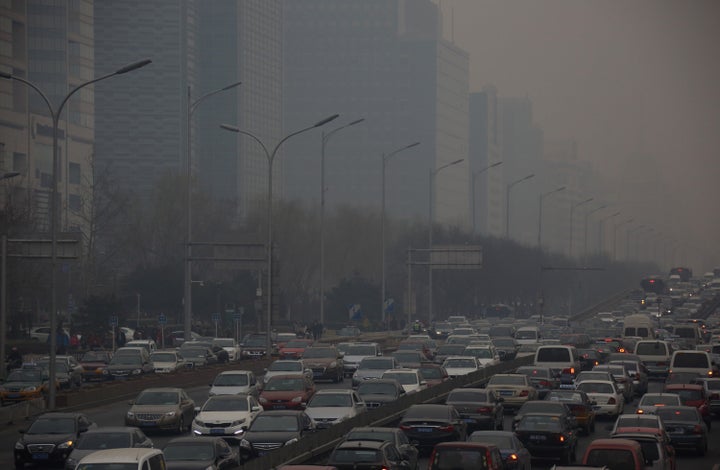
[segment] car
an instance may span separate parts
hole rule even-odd
[[[463,356],[471,356],[475,357],[481,366],[489,366],[498,364],[500,361],[500,355],[492,344],[484,345],[477,345],[469,344],[462,353]]]
[[[632,383],[633,391],[636,396],[641,396],[648,391],[648,373],[646,368],[639,360],[619,359],[614,359],[612,354],[609,363],[610,365],[619,364],[624,365],[630,376]],[[632,356],[628,354],[625,356]]]
[[[116,469],[120,468],[126,470],[147,470],[166,469],[166,464],[163,453],[160,449],[132,448],[123,448],[121,449],[108,449],[95,451],[82,459],[76,468],[82,470],[105,469],[109,468]]]
[[[260,336],[255,336],[247,338],[242,344],[242,357],[250,359],[258,359],[263,357],[267,355],[267,339],[265,335]]]
[[[427,384],[421,374],[417,369],[401,369],[391,369],[384,372],[381,377],[383,379],[395,379],[402,385],[406,393],[409,394],[418,392],[427,388]]]
[[[272,451],[296,442],[305,435],[315,432],[315,427],[311,419],[303,410],[271,410],[260,413],[252,423],[241,440],[239,446],[240,458],[243,462],[253,458],[262,456]]]
[[[417,369],[424,363],[428,362],[428,358],[420,351],[414,350],[411,351],[407,350],[394,351],[396,352],[391,353],[391,356],[397,359],[401,366],[401,367],[413,369]]]
[[[528,413],[539,413],[552,414],[560,416],[566,421],[567,421],[570,427],[577,427],[578,425],[571,410],[568,405],[560,401],[542,400],[532,400],[525,403],[517,410],[512,420],[512,430],[516,429],[517,425],[524,415]]]
[[[418,370],[426,382],[428,387],[441,384],[449,379],[449,375],[443,366],[438,364],[432,363],[423,363]]]
[[[351,377],[357,369],[360,362],[367,357],[375,357],[383,355],[380,345],[374,342],[359,342],[348,345],[342,352],[343,354],[343,361],[344,373],[347,378]]]
[[[277,375],[298,374],[302,374],[307,376],[311,381],[313,378],[313,372],[305,364],[302,359],[279,359],[274,361],[264,370],[263,383],[265,383],[272,377]]]
[[[695,372],[669,372],[666,378],[665,377],[664,385],[690,383],[696,383],[702,376]]]
[[[703,386],[705,392],[708,397],[709,404],[709,408],[712,413],[717,415],[720,414],[720,378],[700,378],[695,382]]]
[[[295,340],[301,338],[302,333],[286,332],[279,332],[274,335],[273,340],[277,346],[278,350],[283,348],[287,342]]]
[[[549,392],[544,398],[544,400],[561,402],[566,404],[575,418],[577,425],[588,435],[595,431],[596,414],[594,408],[596,403],[592,401],[586,393],[580,390],[554,390]]]
[[[82,380],[87,382],[92,381],[103,381],[108,380],[109,376],[105,371],[114,354],[110,351],[98,350],[85,351],[78,363],[82,366],[82,373],[81,371]]]
[[[563,384],[560,388],[567,389],[572,389],[576,388],[579,383],[586,380],[591,380],[614,381],[613,377],[611,372],[607,371],[595,370],[588,371],[582,371],[577,374],[573,383],[574,384]]]
[[[153,441],[144,434],[142,430],[136,427],[112,426],[104,426],[91,429],[81,434],[65,462],[65,470],[74,470],[79,462],[85,457],[99,450],[109,449],[146,448],[153,448]]]
[[[291,375],[280,375],[272,377],[264,385],[259,397],[259,402],[265,410],[294,409],[304,409],[309,400],[315,392],[315,384],[304,375],[300,374],[293,374]]]
[[[449,393],[445,401],[445,403],[454,407],[461,417],[467,424],[467,429],[469,433],[479,429],[498,430],[502,430],[504,417],[503,399],[498,397],[493,390],[489,390],[477,388],[456,388]]]
[[[583,465],[593,467],[606,467],[610,469],[637,470],[646,470],[645,459],[641,444],[636,441],[630,439],[610,438],[594,439],[586,449],[581,461]]]
[[[314,341],[311,339],[295,339],[288,341],[279,349],[278,354],[281,359],[297,359],[302,358],[304,353],[306,349],[312,346]]]
[[[149,352],[147,353],[151,354],[158,349],[156,343],[153,339],[139,339],[135,340],[127,341],[124,346],[127,347],[144,347]]]
[[[580,371],[589,371],[601,363],[603,359],[600,353],[594,349],[579,348],[577,351],[579,356],[580,366]]]
[[[318,429],[326,428],[338,423],[354,417],[366,411],[367,408],[365,404],[355,391],[351,390],[325,389],[319,391],[312,396],[308,402],[305,410],[307,414],[312,420]]]
[[[336,331],[337,336],[344,337],[358,337],[362,334],[361,330],[357,327],[351,326],[346,326]]]
[[[631,427],[623,427],[614,432],[610,437],[613,439],[629,439],[638,442],[641,446],[644,460],[647,468],[655,470],[676,470],[675,448],[671,445],[669,435],[663,430],[655,428]]]
[[[626,402],[630,402],[635,394],[633,383],[633,380],[626,366],[622,364],[601,364],[594,367],[592,371],[606,371],[611,374],[620,391],[622,392]]]
[[[700,455],[704,455],[708,449],[708,428],[698,409],[692,406],[672,406],[668,405],[657,410],[657,414],[664,424],[672,444],[676,449],[687,448],[692,449]]]
[[[344,378],[344,364],[342,356],[334,346],[315,346],[307,348],[303,354],[303,358],[306,364],[313,372],[313,380],[329,380],[335,383],[343,382]]]
[[[380,378],[386,370],[400,368],[400,364],[394,357],[388,356],[381,357],[369,357],[362,360],[359,364],[357,369],[353,375],[352,380],[352,386],[356,388],[362,381]]]
[[[348,432],[345,436],[345,441],[376,441],[381,442],[385,441],[393,443],[400,453],[403,460],[407,460],[410,464],[410,468],[414,469],[418,468],[418,450],[409,440],[403,431],[396,427],[355,427]]]
[[[257,396],[259,392],[257,388],[257,380],[254,372],[247,370],[227,370],[219,373],[210,385],[209,396],[233,394],[248,394]]]
[[[136,399],[130,402],[131,406],[125,416],[125,426],[135,426],[145,429],[149,428],[169,430],[173,430],[179,434],[189,430],[195,414],[195,403],[182,388],[170,387],[159,387],[145,389],[139,393]]]
[[[465,349],[466,345],[462,344],[446,344],[439,345],[434,360],[435,363],[442,364],[447,357],[452,356],[460,356]]]
[[[359,396],[365,403],[368,409],[376,408],[380,406],[394,402],[406,394],[405,390],[401,384],[395,379],[372,379],[360,383],[356,390]]]
[[[517,437],[529,451],[533,458],[542,458],[559,459],[561,464],[568,464],[576,460],[576,451],[578,440],[576,429],[562,414],[548,413],[538,413],[532,412],[524,414],[517,424],[514,432]]]
[[[73,356],[61,355],[57,355],[55,361],[55,376],[61,388],[66,389],[79,388],[82,384],[83,367],[81,366]],[[43,368],[49,368],[50,356],[45,356],[33,362]]]
[[[193,435],[222,437],[228,440],[234,440],[241,439],[244,433],[258,414],[263,410],[255,396],[245,394],[239,395],[220,395],[210,396],[203,406],[195,409],[196,414],[191,426]]]
[[[153,373],[154,371],[152,364],[146,350],[142,348],[119,348],[116,351],[105,370],[111,380],[122,380],[147,374]]]
[[[476,372],[482,369],[482,367],[478,361],[474,356],[449,356],[444,361],[442,365],[447,371],[451,378]]]
[[[542,398],[550,391],[558,389],[560,384],[559,379],[552,371],[550,368],[546,367],[522,366],[516,369],[515,373],[527,375],[531,384],[536,390],[539,398]]]
[[[150,360],[154,368],[154,372],[159,374],[176,372],[181,369],[189,369],[195,366],[192,362],[187,362],[177,350],[158,350],[150,354]]]
[[[239,454],[224,439],[217,437],[179,437],[169,441],[163,449],[167,470],[205,470],[209,468],[220,470],[236,468],[239,462]]]
[[[531,470],[531,454],[513,432],[507,431],[491,431],[474,431],[468,438],[468,442],[480,442],[492,444],[498,447],[502,458],[504,462],[504,469],[509,470]]]
[[[399,428],[405,433],[409,440],[417,442],[416,446],[420,449],[431,449],[436,444],[447,441],[465,441],[467,434],[467,425],[452,405],[430,404],[412,404],[404,413],[399,423]]]
[[[514,359],[516,357],[519,347],[521,343],[516,340],[516,338],[510,337],[497,337],[492,339],[492,344],[495,348],[501,360],[506,361]]]
[[[7,404],[25,401],[43,397],[49,392],[49,378],[47,369],[38,367],[34,368],[24,368],[11,371],[5,380],[0,386],[0,401],[3,406]],[[56,380],[56,390],[60,387]]]
[[[36,341],[40,343],[48,342],[48,338],[50,334],[51,328],[50,326],[39,326],[35,327],[32,327],[30,331],[29,336],[32,341]],[[69,337],[69,332],[65,327],[63,330],[64,334]]]
[[[697,408],[706,424],[709,430],[711,427],[712,419],[710,411],[708,398],[702,385],[692,384],[673,384],[664,386],[665,393],[676,393],[680,398],[681,404],[685,406],[693,406]]]
[[[636,413],[640,414],[647,413],[653,414],[657,412],[657,408],[667,406],[681,406],[682,404],[679,395],[672,393],[645,393],[639,401],[637,406]]]
[[[210,364],[214,364],[218,363],[218,356],[212,351],[211,347],[203,346],[188,346],[180,348],[180,352],[185,360],[186,361],[193,364],[193,367],[202,367]],[[190,343],[188,342],[183,344],[183,346]]]
[[[383,468],[389,470],[411,470],[410,462],[403,459],[401,453],[393,443],[388,441],[342,441],[333,450],[327,460],[327,465],[334,467],[338,470],[354,470]]]
[[[524,403],[538,398],[536,389],[532,386],[529,377],[523,374],[494,374],[487,383],[486,389],[494,391],[497,396],[503,398],[503,404],[506,409],[513,408],[519,408]]]
[[[63,466],[67,458],[73,450],[75,444],[81,435],[91,429],[97,428],[97,424],[89,419],[85,414],[76,412],[49,412],[40,415],[35,419],[27,430],[20,430],[21,436],[13,448],[15,468],[23,468],[26,463]]]
[[[615,382],[596,380],[588,380],[579,383],[576,389],[586,393],[590,399],[596,403],[595,407],[596,415],[606,415],[614,417],[622,414],[625,402],[623,393],[618,388]]]
[[[219,347],[226,351],[228,355],[228,361],[233,362],[238,361],[241,357],[241,348],[237,343],[234,338],[221,337],[213,338],[212,343],[213,347]]]
[[[504,468],[503,458],[498,447],[493,444],[482,442],[444,442],[435,446],[430,457],[428,469],[433,470],[456,469],[480,469],[499,470]]]

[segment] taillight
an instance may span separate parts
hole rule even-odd
[[[402,423],[399,427],[401,430],[406,431],[413,429],[411,428],[413,427],[406,425],[402,425]]]
[[[613,397],[611,397],[608,401],[607,403],[610,404],[616,404],[616,399]]]
[[[514,454],[510,454],[507,459],[511,461],[517,461],[518,459],[518,455],[513,453]]]
[[[452,425],[448,425],[446,426],[437,427],[439,431],[448,432],[453,432],[454,430],[454,426]]]
[[[547,381],[541,381],[537,384],[540,386],[545,387],[550,387],[551,385],[551,383]]]
[[[559,442],[563,442],[565,441],[565,437],[564,435],[560,435],[559,438]]]
[[[492,410],[488,407],[481,407],[476,410],[477,413],[490,413],[491,411]]]
[[[639,414],[643,414],[644,412],[645,411],[641,409],[637,409],[636,413]]]
[[[575,370],[574,367],[570,367],[572,368],[566,368],[562,370],[562,373],[565,374],[569,374],[573,375],[575,374]]]
[[[525,397],[529,395],[529,391],[527,390],[522,390],[519,395],[521,397]]]

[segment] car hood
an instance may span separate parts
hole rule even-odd
[[[357,378],[379,378],[382,376],[386,369],[364,369],[362,370],[358,370],[355,374]]]
[[[177,366],[177,362],[161,362],[155,361],[157,362],[153,362],[153,366],[157,369],[158,368],[176,368]]]
[[[279,442],[284,443],[294,438],[301,438],[300,433],[296,431],[289,432],[283,431],[274,432],[270,431],[264,431],[260,432],[245,432],[244,439],[251,443]]]
[[[165,466],[166,470],[197,470],[202,469],[211,468],[214,462],[211,458],[207,460],[177,461],[166,460],[166,464]]]
[[[1,388],[5,388],[6,390],[15,389],[24,389],[30,387],[40,387],[44,382],[20,381],[15,382],[6,382],[0,385]]]
[[[62,442],[71,440],[75,441],[77,437],[74,433],[50,434],[27,434],[27,433],[23,435],[21,440],[26,444],[47,443],[52,443],[57,444]]]
[[[340,418],[338,417],[352,416],[352,409],[347,408],[343,407],[309,407],[311,408],[306,408],[305,412],[313,419]]]
[[[227,411],[202,411],[195,418],[206,423],[223,423],[233,421],[245,420],[248,425],[251,414],[249,412]]]
[[[308,359],[306,357],[305,361],[305,365],[310,368],[315,367],[326,367],[330,365],[331,363],[336,361],[337,359],[314,358]]]
[[[108,365],[108,363],[100,361],[97,361],[93,362],[83,362],[79,364],[84,368],[95,368],[104,367]]]
[[[165,413],[179,410],[179,406],[177,404],[173,405],[138,405],[136,404],[131,407],[129,411],[135,413],[151,413],[155,414],[160,413]]]

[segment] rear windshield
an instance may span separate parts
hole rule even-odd
[[[667,355],[668,353],[666,344],[661,342],[643,342],[637,344],[635,354],[642,355]]]
[[[435,455],[430,470],[446,470],[462,468],[484,470],[489,468],[488,465],[487,452],[483,449],[468,449],[450,448],[444,449],[442,448],[435,451]]]
[[[690,368],[709,368],[708,357],[706,353],[702,353],[678,352],[675,356],[672,367],[677,368],[681,368],[685,367]]]
[[[608,466],[609,468],[621,470],[631,470],[636,468],[634,457],[632,451],[613,448],[614,449],[592,449],[588,454],[586,463],[590,466],[599,467]]]
[[[673,334],[681,338],[689,339],[693,339],[697,338],[697,330],[692,327],[674,327]]]
[[[566,348],[542,348],[537,351],[537,355],[536,362],[572,362],[570,351]]]

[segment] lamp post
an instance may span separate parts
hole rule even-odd
[[[0,303],[0,365],[2,365],[2,370],[0,370],[0,377],[6,378],[5,358],[7,329],[7,235],[3,233],[0,239]],[[0,180],[9,179],[20,175],[20,172],[7,172],[0,175]]]
[[[566,186],[562,186],[555,189],[545,193],[541,193],[539,197],[539,202],[538,225],[538,250],[542,253],[542,222],[543,202],[544,198],[556,193],[566,190]]]
[[[151,63],[151,59],[145,59],[125,66],[113,72],[85,82],[72,89],[63,99],[56,110],[46,94],[35,84],[21,77],[5,72],[0,72],[0,78],[18,81],[35,90],[41,97],[48,107],[52,120],[53,129],[52,138],[53,157],[52,162],[52,188],[50,213],[51,243],[51,308],[50,317],[51,323],[49,361],[49,384],[55,383],[56,367],[55,362],[57,343],[57,277],[56,273],[57,263],[57,238],[59,229],[57,192],[58,188],[58,177],[59,155],[58,139],[59,121],[62,111],[69,98],[84,87],[117,75],[121,75],[138,69]],[[54,387],[49,387],[47,409],[55,410],[55,402],[56,392]]]
[[[381,209],[381,215],[380,219],[381,231],[381,314],[381,320],[383,327],[385,327],[386,315],[385,307],[386,293],[386,277],[385,254],[385,221],[386,199],[386,167],[390,160],[397,154],[403,151],[414,147],[420,145],[420,142],[415,142],[395,150],[387,154],[382,154]]]
[[[598,246],[597,251],[599,255],[604,251],[604,225],[605,221],[611,219],[620,215],[621,211],[617,212],[600,219],[598,226]]]
[[[476,186],[476,178],[481,174],[487,171],[492,168],[496,167],[502,164],[504,162],[500,161],[501,162],[496,162],[485,167],[472,173],[471,180],[471,189],[472,211],[472,224],[473,234],[475,234],[477,230],[476,223],[476,196],[475,192]]]
[[[435,191],[435,180],[438,173],[444,169],[460,163],[464,161],[464,159],[458,159],[456,160],[441,166],[435,169],[431,169],[429,173],[429,188],[430,192],[429,197],[429,212],[428,216],[429,220],[428,239],[428,323],[428,327],[432,321],[433,315],[433,268],[432,264],[433,242],[434,203]]]
[[[514,181],[508,184],[506,188],[506,215],[505,238],[509,238],[510,211],[510,197],[511,189],[518,184],[534,177],[534,174],[530,174],[520,179]]]
[[[614,226],[613,245],[613,255],[612,260],[616,262],[617,256],[616,258],[617,252],[617,233],[619,228],[623,226],[633,222],[635,220],[631,218],[631,219],[626,220],[617,224]]]
[[[576,208],[586,204],[594,200],[593,196],[587,199],[577,203],[571,205],[570,212],[570,216],[569,239],[569,252],[568,250],[569,257],[572,257],[573,246],[574,218],[573,220],[574,211]]]
[[[192,102],[191,89],[190,85],[187,88],[186,141],[186,195],[185,244],[184,281],[183,308],[184,330],[183,337],[187,340],[191,339],[192,301],[192,225],[192,148],[191,133],[192,115],[196,108],[206,99],[214,95],[234,88],[243,83],[239,81],[223,87],[209,92],[201,96],[196,100]]]
[[[365,118],[361,118],[327,132],[326,134],[323,130],[321,138],[321,173],[320,184],[321,188],[320,195],[320,323],[325,324],[324,306],[325,292],[324,268],[325,264],[324,260],[325,250],[325,229],[324,225],[325,205],[325,151],[327,143],[331,136],[343,129],[363,122]]]
[[[268,175],[267,210],[267,271],[268,275],[267,288],[267,309],[266,316],[267,330],[266,355],[270,357],[272,346],[271,326],[272,322],[272,245],[273,241],[272,222],[273,165],[277,152],[283,143],[292,137],[322,126],[330,122],[339,117],[339,114],[335,114],[319,121],[312,125],[291,133],[282,138],[275,146],[271,152],[259,137],[247,131],[242,130],[237,127],[225,124],[221,124],[220,128],[250,137],[260,145],[268,161]]]
[[[590,216],[594,213],[604,209],[608,207],[607,205],[603,205],[599,207],[590,211],[586,212],[584,220],[584,232],[583,251],[583,255],[586,259],[588,252],[587,248],[588,230],[588,221]]]
[[[626,261],[630,260],[630,255],[631,235],[634,233],[646,228],[647,227],[643,224],[640,225],[627,231],[626,234],[625,258]]]

